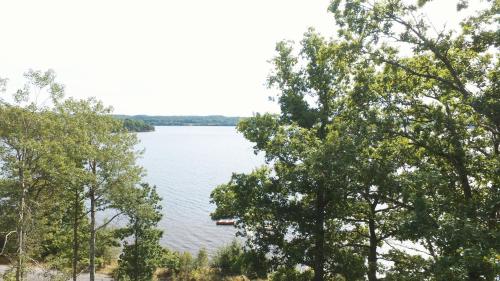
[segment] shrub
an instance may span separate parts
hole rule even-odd
[[[252,279],[259,278],[266,278],[269,270],[269,263],[264,254],[251,250],[245,249],[237,242],[234,239],[232,243],[220,249],[216,254],[212,262],[212,267],[218,270],[221,276],[228,276],[245,275]]]
[[[205,248],[201,248],[203,249],[200,249],[197,255],[195,262],[195,267],[198,268],[203,268],[208,266],[209,264],[208,254]]]
[[[242,262],[243,250],[242,246],[234,240],[232,243],[226,246],[219,249],[214,257],[212,262],[212,266],[218,270],[222,276],[241,275],[243,271],[243,266]]]
[[[313,280],[313,278],[314,274],[312,270],[308,270],[301,272],[293,268],[287,268],[281,267],[283,268],[280,268],[270,276],[270,281],[308,281]]]

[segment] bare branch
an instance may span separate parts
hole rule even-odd
[[[124,212],[121,212],[114,215],[114,216],[102,225],[96,228],[96,232],[97,231],[105,227],[116,218],[119,216],[124,214]]]
[[[4,237],[4,242],[2,248],[2,250],[0,252],[0,256],[3,255],[4,255],[5,248],[7,244],[9,236],[14,233],[17,233],[17,231],[11,231],[7,233]]]

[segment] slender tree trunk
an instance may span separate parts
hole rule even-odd
[[[464,198],[467,204],[469,218],[472,218],[475,212],[472,203],[473,196],[471,187],[468,178],[468,172],[466,166],[466,154],[463,147],[462,143],[460,141],[460,137],[457,132],[455,123],[453,121],[453,116],[447,104],[445,108],[448,116],[447,128],[450,132],[451,136],[450,140],[452,145],[454,149],[454,155],[452,155],[451,163],[455,168],[459,178],[462,188],[464,194]]]
[[[91,216],[90,225],[90,231],[89,252],[89,265],[90,281],[95,281],[95,244],[96,240],[95,233],[95,211],[96,207],[95,196],[95,191],[93,186],[90,190],[90,218]]]
[[[89,253],[89,265],[90,281],[95,281],[95,255],[96,233],[96,223],[95,219],[96,207],[96,188],[95,184],[92,184],[89,191],[90,201],[90,230]],[[93,160],[92,167],[92,172],[95,177],[96,174],[96,164]]]
[[[77,281],[77,275],[78,257],[79,245],[78,236],[79,218],[80,214],[79,209],[79,203],[80,199],[79,196],[78,189],[75,189],[74,206],[74,212],[73,233],[73,252],[72,269],[72,273],[73,281]]]
[[[138,258],[139,260],[138,241],[138,233],[139,229],[137,223],[137,217],[136,220],[134,227],[135,228],[134,239],[134,246],[135,250],[134,257],[134,280],[137,281],[138,281],[139,273]]]
[[[324,227],[325,211],[325,196],[323,187],[321,186],[318,191],[316,202],[316,207],[315,238],[314,263],[314,281],[324,281],[324,269],[325,259],[324,255],[325,233]]]
[[[470,206],[472,202],[472,191],[468,178],[466,168],[463,162],[463,159],[457,159],[458,164],[457,162],[456,166],[459,176],[462,188],[464,193],[464,197],[468,205],[467,207],[470,208],[473,206]],[[471,212],[470,216],[471,216],[475,213]]]
[[[370,235],[368,259],[368,280],[371,281],[377,281],[377,243],[376,228],[375,221],[373,217],[375,214],[373,209],[372,208],[369,220],[369,235]]]
[[[27,192],[26,190],[26,186],[24,178],[24,172],[22,168],[19,170],[19,174],[21,185],[21,195],[19,205],[19,216],[17,229],[18,245],[18,257],[16,271],[16,280],[21,281],[25,279],[24,273],[25,269],[25,255],[24,251],[25,245],[25,236],[24,229],[25,219],[26,197]]]

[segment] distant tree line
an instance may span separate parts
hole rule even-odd
[[[240,117],[229,117],[217,115],[205,116],[159,116],[137,115],[132,116],[128,115],[113,115],[120,119],[138,120],[144,122],[149,125],[156,126],[236,126],[238,122],[243,118]]]
[[[123,119],[123,125],[128,131],[135,132],[150,132],[155,130],[155,126],[146,123],[142,120],[138,119],[135,120],[131,119]]]

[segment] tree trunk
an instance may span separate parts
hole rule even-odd
[[[369,220],[369,231],[370,239],[369,243],[368,264],[368,280],[371,281],[377,281],[377,244],[376,227],[374,217],[373,219],[374,214],[374,210],[370,210],[372,211]]]
[[[21,281],[25,279],[24,273],[25,269],[25,263],[24,265],[25,257],[24,249],[25,247],[25,235],[24,231],[26,200],[26,194],[27,194],[25,181],[24,180],[24,174],[22,169],[20,169],[19,174],[21,185],[21,195],[19,205],[20,203],[19,210],[19,216],[17,229],[18,245],[18,257],[16,271],[16,281]]]
[[[89,265],[90,281],[95,281],[95,255],[96,233],[96,223],[95,219],[96,207],[96,188],[95,184],[92,184],[89,191],[90,203],[90,230],[89,253]],[[96,174],[96,165],[95,160],[92,164],[92,172],[95,177]]]
[[[79,244],[78,237],[79,215],[80,215],[79,210],[79,200],[80,200],[79,196],[78,189],[75,189],[74,206],[74,212],[73,233],[73,252],[72,269],[72,273],[73,281],[77,281],[77,274],[78,258]]]
[[[322,185],[318,191],[316,202],[316,208],[315,237],[314,262],[314,281],[324,281],[324,267],[325,261],[324,252],[325,232],[324,227],[325,205],[325,196],[324,191]]]
[[[450,132],[451,136],[450,140],[454,150],[450,163],[454,166],[459,177],[459,180],[461,184],[464,195],[465,200],[467,205],[469,218],[471,218],[475,212],[472,203],[472,190],[468,178],[468,172],[466,166],[466,154],[463,147],[462,143],[460,141],[460,137],[456,130],[456,126],[453,120],[453,116],[447,104],[445,107],[448,119],[447,122],[447,128]]]
[[[472,190],[468,179],[467,170],[464,163],[464,161],[461,156],[459,159],[457,159],[456,167],[464,194],[464,196],[465,200],[468,205],[467,208],[472,208],[471,203],[472,205]],[[470,214],[469,217],[470,217],[474,214],[474,210],[472,209]]]
[[[90,190],[90,215],[91,219],[90,224],[90,231],[89,252],[89,265],[90,281],[95,281],[95,245],[96,239],[95,235],[96,231],[95,225],[95,211],[96,207],[95,196],[95,191],[93,186]]]
[[[137,281],[139,280],[139,267],[138,263],[139,259],[138,240],[138,233],[139,229],[137,223],[137,217],[134,226],[134,253],[134,277],[135,277],[134,280]]]
[[[451,134],[451,142],[453,146],[454,150],[454,155],[452,155],[451,163],[454,167],[459,177],[459,179],[464,195],[466,206],[466,215],[468,219],[475,221],[477,220],[476,213],[476,206],[473,199],[472,189],[468,178],[469,172],[466,165],[467,163],[466,154],[462,144],[460,141],[460,137],[457,133],[455,125],[452,121],[453,117],[447,105],[446,110],[449,118],[448,124],[448,128]],[[478,270],[474,268],[468,268],[468,279],[471,281],[477,281],[481,280],[480,274]],[[471,244],[477,244],[473,237],[467,237],[467,238]]]

